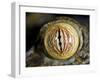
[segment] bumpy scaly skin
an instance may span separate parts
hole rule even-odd
[[[64,19],[60,18],[58,20],[50,22],[44,25],[41,30],[40,33],[42,41],[42,42],[44,46],[43,45],[44,53],[45,53],[51,57],[51,58],[65,60],[63,59],[67,59],[71,57],[80,49],[81,49],[82,44],[83,40],[82,38],[82,34],[79,28],[79,25],[76,24],[77,22],[76,23],[72,21],[69,21],[72,19],[68,18]]]

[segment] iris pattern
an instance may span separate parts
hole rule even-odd
[[[74,55],[78,48],[79,44],[79,36],[77,32],[72,25],[68,24],[69,23],[62,21],[64,20],[60,20],[53,22],[49,22],[51,23],[44,25],[47,26],[46,33],[45,31],[44,43],[46,50],[49,55],[55,59],[65,59],[69,58]]]

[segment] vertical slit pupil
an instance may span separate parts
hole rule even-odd
[[[61,47],[62,44],[60,38],[61,40],[60,30],[60,28],[58,32],[58,37],[60,49],[62,52],[62,45]]]

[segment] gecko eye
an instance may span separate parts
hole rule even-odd
[[[80,45],[79,46],[80,40],[80,36],[77,29],[75,29],[76,25],[77,27],[78,25],[72,22],[71,23],[71,24],[65,20],[58,20],[56,21],[50,22],[44,25],[44,27],[46,27],[45,31],[44,40],[44,46],[46,51],[48,55],[55,59],[67,59],[73,56],[77,51]]]

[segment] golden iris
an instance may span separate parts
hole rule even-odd
[[[44,27],[46,27],[44,35],[44,46],[48,55],[53,58],[56,59],[61,59],[59,60],[67,59],[71,57],[76,53],[79,48],[81,48],[82,44],[80,44],[82,41],[82,35],[80,31],[80,29],[79,31],[77,27],[80,26],[75,23],[70,21],[64,20],[58,20],[56,21],[50,22],[44,25]]]

